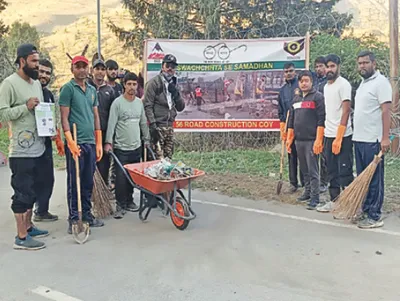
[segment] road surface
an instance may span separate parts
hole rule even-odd
[[[334,221],[331,216],[308,211],[301,207],[268,202],[259,202],[224,197],[214,193],[194,192],[196,202],[193,206],[199,217],[183,232],[176,230],[168,218],[163,218],[158,210],[151,213],[148,223],[141,223],[136,214],[127,214],[123,220],[108,219],[104,228],[93,230],[89,241],[84,245],[77,245],[67,233],[65,197],[65,171],[56,171],[56,186],[51,205],[51,212],[60,215],[60,221],[39,225],[51,231],[51,235],[45,239],[48,248],[37,252],[15,251],[11,247],[16,232],[10,205],[11,190],[8,166],[0,169],[1,216],[0,223],[0,301],[131,301],[135,300],[212,301],[346,301],[393,301],[400,300],[400,293],[397,287],[400,276],[400,220],[395,216],[388,218],[383,229],[375,231],[363,231],[342,222]]]

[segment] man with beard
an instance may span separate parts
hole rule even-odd
[[[300,92],[294,64],[290,62],[285,64],[283,69],[285,81],[286,81],[279,91],[278,100],[279,107],[278,108],[278,113],[280,121],[281,140],[286,141],[286,133],[285,131],[287,114],[292,104],[293,100],[295,96],[300,94]],[[289,192],[294,194],[298,189],[298,162],[296,146],[294,143],[291,148],[291,153],[288,154],[289,168],[289,178],[291,186]],[[301,186],[304,186],[304,179],[301,169],[300,171],[300,178]]]
[[[380,72],[376,70],[376,59],[374,53],[367,51],[363,51],[358,56],[357,62],[359,73],[364,78],[356,92],[355,100],[353,140],[354,144],[357,174],[360,175],[369,165],[380,151],[384,153],[388,151],[390,147],[390,142],[389,135],[391,119],[392,88],[388,79],[383,76]],[[384,199],[384,156],[382,156],[382,160],[378,165],[370,184],[367,196],[362,207],[362,213],[358,215],[353,219],[353,223],[358,223],[358,227],[362,229],[368,229],[382,227],[384,224],[381,218],[381,211]]]
[[[325,58],[322,56],[319,57],[314,60],[314,67],[315,71],[313,81],[313,85],[315,89],[321,93],[324,93],[324,88],[327,82],[327,74]]]
[[[152,139],[153,145],[155,149],[157,158],[163,157],[171,159],[174,151],[174,146],[173,135],[174,137],[173,124],[178,112],[184,111],[185,104],[177,87],[176,86],[177,80],[175,76],[176,70],[178,65],[176,57],[168,53],[163,59],[162,64],[162,69],[159,75],[156,76],[147,82],[144,95],[144,106],[147,118],[150,125],[150,132]],[[157,144],[159,143],[161,149],[158,149]]]
[[[72,235],[72,224],[77,223],[79,218],[78,216],[77,195],[75,160],[79,160],[82,208],[82,219],[89,223],[90,227],[101,227],[105,224],[102,221],[95,219],[91,212],[92,205],[91,200],[92,192],[94,183],[93,179],[97,162],[101,160],[103,153],[102,134],[98,109],[97,91],[93,86],[87,83],[87,78],[89,70],[88,61],[86,57],[82,56],[75,56],[72,61],[71,68],[74,78],[64,85],[60,91],[59,101],[62,125],[66,142],[65,150],[67,170],[68,203],[69,213],[69,224],[68,233]],[[77,130],[77,137],[72,137],[73,124],[76,124]]]
[[[44,137],[39,137],[35,117],[35,108],[43,99],[42,88],[38,80],[39,60],[39,54],[37,48],[31,44],[21,44],[17,50],[17,58],[15,62],[18,66],[18,70],[3,81],[0,88],[0,122],[8,122],[10,127],[9,166],[11,170],[11,185],[14,191],[11,207],[16,221],[17,233],[14,244],[14,249],[29,250],[37,250],[45,248],[45,243],[33,239],[50,235],[48,231],[40,230],[32,223],[32,215],[33,207],[37,199],[38,189],[46,184],[47,180],[41,170],[45,160],[45,141]]]
[[[119,66],[117,62],[113,60],[110,59],[105,62],[106,69],[107,75],[107,84],[113,88],[114,90],[115,97],[120,97],[123,93],[123,88],[121,84],[117,82],[116,81],[118,77]]]
[[[136,95],[136,90],[138,86],[138,77],[133,73],[127,73],[124,77],[124,94],[116,99],[111,106],[108,129],[106,137],[105,152],[113,150],[122,165],[137,163],[141,162],[142,152],[141,132],[143,134],[144,148],[149,144],[149,131],[142,101]],[[133,199],[133,188],[125,176],[122,170],[116,169],[116,185],[115,189],[116,193],[117,211],[114,218],[122,218],[125,212],[137,209]]]
[[[54,186],[54,174],[53,153],[52,140],[55,141],[59,155],[64,156],[64,145],[61,138],[59,129],[57,129],[57,135],[51,138],[46,136],[45,141],[45,145],[46,149],[45,154],[45,159],[41,168],[41,172],[47,180],[46,184],[38,190],[37,200],[36,203],[37,207],[35,211],[34,220],[36,222],[49,222],[58,220],[58,217],[48,212],[50,199],[52,195]],[[50,61],[46,59],[39,60],[39,80],[42,86],[43,92],[44,102],[49,103],[55,103],[53,94],[47,87],[50,81],[53,70],[53,67]]]
[[[114,89],[105,82],[106,66],[104,62],[100,59],[93,62],[93,80],[89,78],[88,83],[96,88],[97,92],[98,104],[98,108],[103,140],[102,142],[104,146],[105,141],[106,133],[108,125],[109,114],[111,105],[115,98]],[[101,160],[97,163],[97,167],[105,183],[109,184],[110,159],[108,154],[103,154]]]
[[[316,208],[320,212],[330,212],[333,208],[334,202],[344,188],[348,186],[353,180],[353,154],[352,131],[350,116],[351,106],[351,85],[346,79],[340,76],[340,70],[341,60],[337,55],[331,54],[326,57],[327,78],[328,82],[325,86],[324,91],[326,115],[324,139],[324,149],[328,170],[329,187],[330,201],[321,207]]]

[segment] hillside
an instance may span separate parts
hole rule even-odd
[[[53,1],[47,0],[8,0],[9,6],[1,16],[7,25],[17,20],[26,21],[38,28],[44,35],[41,46],[46,48],[50,53],[54,61],[57,75],[54,85],[58,87],[70,78],[69,60],[64,53],[68,52],[72,55],[80,53],[86,44],[89,44],[88,58],[96,51],[97,45],[96,12],[96,1],[90,1],[78,0]],[[354,14],[354,20],[352,25],[354,34],[359,35],[366,33],[373,33],[378,35],[381,40],[388,41],[389,22],[388,17],[388,0],[342,0],[337,6],[337,10],[341,12],[348,12]],[[102,52],[105,57],[115,59],[125,68],[138,72],[141,67],[139,62],[127,50],[123,50],[121,42],[108,29],[106,25],[108,20],[112,20],[120,25],[129,27],[130,21],[129,15],[122,7],[119,0],[101,0],[102,14]]]

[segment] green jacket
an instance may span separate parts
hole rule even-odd
[[[184,101],[179,92],[177,87],[177,92],[175,95],[171,95],[172,99],[172,105],[170,110],[167,98],[167,88],[164,81],[163,75],[160,72],[160,74],[148,81],[145,86],[144,97],[143,102],[146,116],[150,124],[156,123],[157,127],[172,127],[178,112],[184,111],[185,105]]]

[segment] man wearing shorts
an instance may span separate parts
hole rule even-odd
[[[15,62],[18,66],[18,70],[3,81],[0,88],[0,122],[8,122],[10,127],[9,165],[11,170],[11,185],[14,191],[11,208],[15,217],[18,232],[15,238],[14,249],[29,250],[37,250],[45,248],[45,243],[36,240],[35,238],[47,236],[49,232],[38,229],[32,222],[32,210],[35,203],[38,190],[47,181],[40,169],[45,159],[45,137],[39,137],[35,119],[35,108],[43,99],[42,87],[38,80],[39,72],[39,54],[37,48],[31,44],[21,44],[17,50],[17,58]]]

